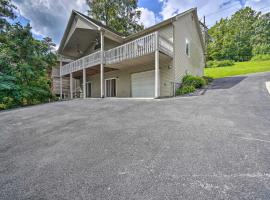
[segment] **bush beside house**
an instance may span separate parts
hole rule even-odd
[[[182,80],[182,84],[181,85],[176,91],[176,95],[180,95],[189,94],[195,92],[197,88],[198,89],[203,87],[209,82],[207,81],[212,79],[210,79],[204,80],[206,79],[201,77],[189,75],[185,75]]]

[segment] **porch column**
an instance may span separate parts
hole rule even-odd
[[[62,100],[63,93],[62,86],[62,76],[61,72],[62,66],[62,61],[60,56],[60,69],[59,67],[60,75],[60,100]]]
[[[155,51],[155,98],[161,97],[160,96],[160,77],[159,62],[159,36],[157,31],[156,33],[155,42],[156,46]]]
[[[83,97],[85,100],[86,96],[86,70],[87,69],[83,68]]]
[[[101,98],[104,98],[104,32],[102,29],[100,32],[101,49],[101,57],[100,62],[101,60],[100,69],[100,80],[101,94]]]
[[[72,71],[70,74],[70,99],[73,99],[73,82]]]

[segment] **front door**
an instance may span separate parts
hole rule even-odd
[[[107,87],[105,89],[106,93],[106,97],[116,97],[116,79],[107,79],[106,82],[105,86]]]
[[[86,97],[91,97],[91,82],[87,82],[86,85]]]

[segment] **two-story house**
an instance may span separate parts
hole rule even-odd
[[[60,67],[60,96],[63,96],[62,83],[63,79],[69,77],[70,83],[69,92],[66,96],[70,98],[79,97],[85,98],[90,97],[120,97],[157,98],[174,96],[176,88],[185,74],[189,74],[202,76],[205,65],[204,44],[204,40],[197,14],[196,7],[132,35],[125,37],[99,22],[79,12],[73,10],[61,42],[59,48],[58,53],[66,58],[72,59],[73,61]]]

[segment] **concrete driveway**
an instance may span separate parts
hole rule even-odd
[[[186,97],[156,100],[93,99],[62,102],[36,106],[0,113],[0,199],[73,199],[161,199],[270,199],[270,96],[265,86],[265,82],[270,80],[270,73],[263,73],[254,75],[220,79],[215,81],[212,86],[203,96]]]

